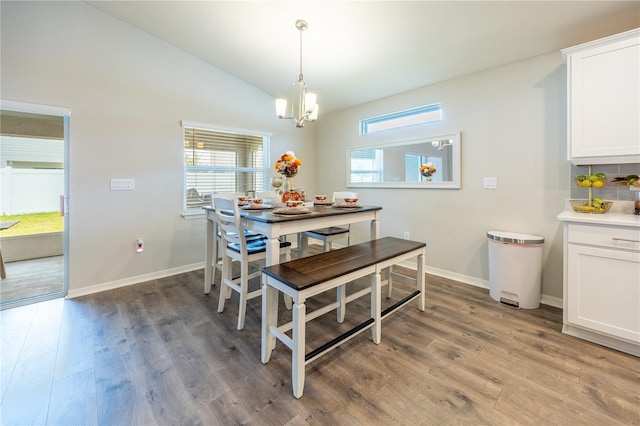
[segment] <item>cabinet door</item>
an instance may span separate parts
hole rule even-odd
[[[568,270],[568,314],[567,319],[569,323],[638,343],[640,343],[640,253],[569,244],[567,264]]]
[[[621,162],[639,162],[640,156],[640,76],[640,43],[638,36],[572,53],[568,58],[569,74],[569,158],[576,164],[616,163]]]

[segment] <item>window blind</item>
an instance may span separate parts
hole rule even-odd
[[[184,208],[186,212],[195,210],[200,212],[202,206],[210,204],[210,194],[216,192],[245,192],[251,190],[263,190],[268,170],[265,155],[268,140],[268,136],[248,134],[223,130],[215,130],[184,126]]]

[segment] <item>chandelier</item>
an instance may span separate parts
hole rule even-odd
[[[303,20],[297,20],[295,25],[300,33],[300,55],[299,78],[294,84],[298,86],[299,95],[297,111],[294,116],[294,104],[292,101],[290,115],[287,115],[287,99],[276,99],[276,113],[279,119],[292,119],[296,122],[296,127],[300,128],[304,127],[304,121],[316,121],[318,114],[318,106],[316,102],[316,93],[307,93],[307,86],[303,78],[302,65],[302,32],[307,30],[308,26],[307,22]]]

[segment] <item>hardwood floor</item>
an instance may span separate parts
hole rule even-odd
[[[216,312],[219,286],[208,296],[202,295],[202,270],[70,300],[60,299],[1,311],[2,362],[0,424],[151,425],[200,424],[311,425],[444,425],[448,424],[495,425],[640,425],[640,359],[561,334],[561,310],[545,306],[535,310],[517,310],[498,304],[482,289],[427,275],[427,309],[420,313],[413,303],[383,321],[382,344],[374,345],[367,331],[307,366],[304,396],[296,401],[291,392],[290,351],[279,342],[268,364],[260,363],[260,298],[249,301],[245,329],[237,332],[237,294],[221,315]],[[308,350],[368,317],[368,303],[365,299],[348,304],[346,324],[337,324],[333,312],[310,323],[307,330]],[[393,301],[404,297],[413,285],[396,278]],[[335,293],[320,297],[332,301]]]

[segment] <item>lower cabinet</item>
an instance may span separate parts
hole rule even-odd
[[[640,229],[621,227],[588,225],[567,223],[565,227],[565,267],[564,302],[564,321],[563,332],[581,338],[632,354],[640,357]]]

